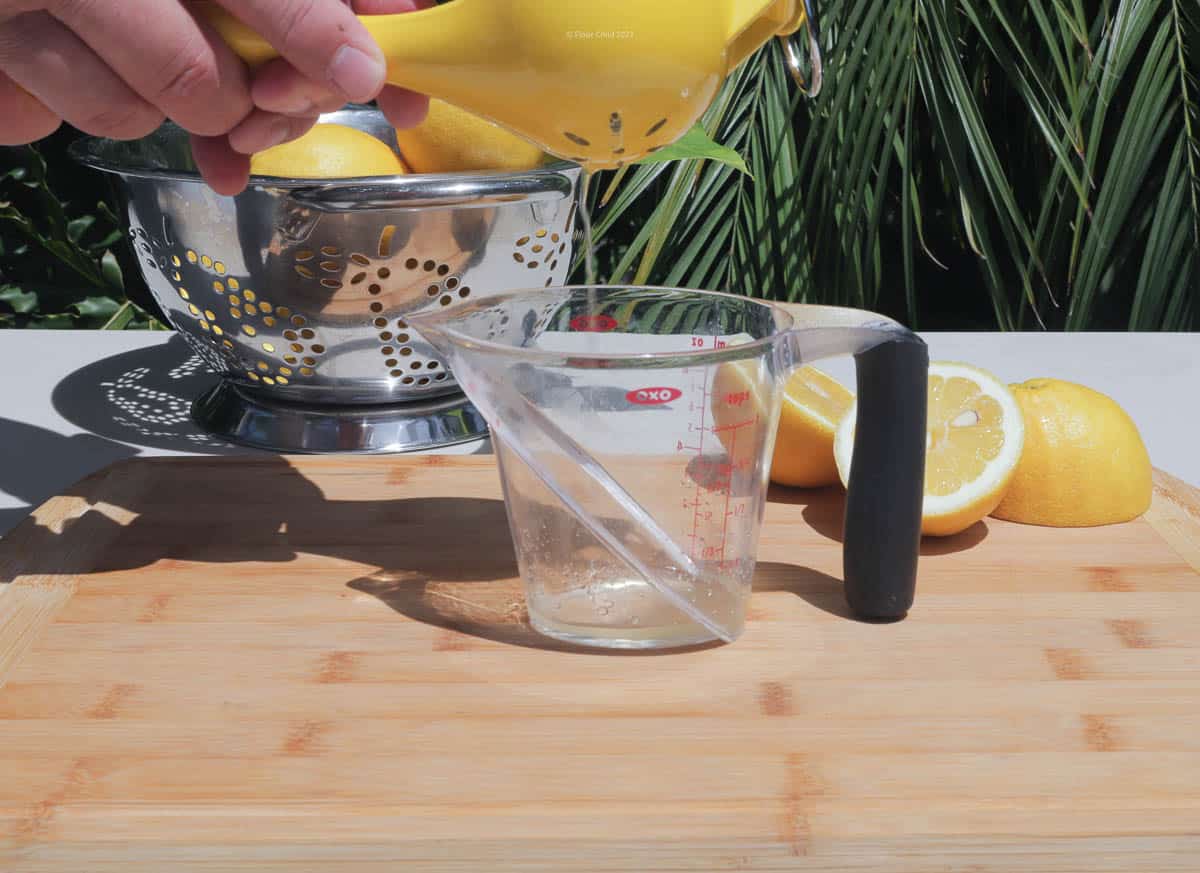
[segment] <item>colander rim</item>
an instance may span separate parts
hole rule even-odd
[[[261,189],[306,190],[335,190],[347,187],[384,183],[398,191],[409,185],[415,188],[441,181],[467,183],[471,180],[491,181],[542,176],[550,177],[578,169],[578,164],[559,159],[528,170],[492,171],[467,171],[430,174],[408,174],[397,176],[367,176],[330,179],[302,179],[257,175],[250,175],[248,187]],[[204,183],[199,171],[157,169],[127,165],[96,154],[96,146],[122,141],[91,135],[83,135],[69,144],[68,153],[73,160],[90,168],[125,178]],[[187,132],[173,122],[167,120],[157,131],[169,130],[186,136]]]

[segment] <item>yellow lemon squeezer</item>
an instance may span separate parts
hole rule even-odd
[[[692,127],[712,101],[723,78],[773,36],[783,39],[790,68],[803,88],[812,95],[819,88],[821,66],[811,0],[536,0],[458,0],[410,13],[360,17],[387,57],[387,82],[437,97],[505,126],[555,156],[577,162],[592,170],[616,168],[676,141]],[[197,7],[241,58],[254,65],[279,55],[267,41],[214,3],[197,3]],[[807,76],[801,72],[806,51],[811,68]],[[803,47],[793,37],[806,34]]]

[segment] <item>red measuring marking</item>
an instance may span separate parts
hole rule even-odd
[[[727,539],[728,520],[730,515],[729,509],[732,487],[733,464],[728,464],[729,469],[726,475],[724,491],[725,495],[725,503],[722,521],[722,528],[720,554],[720,558],[723,567],[725,560],[725,550]],[[744,423],[730,428],[730,443],[727,449],[730,459],[735,458],[734,451],[736,445],[737,431]],[[745,423],[755,423],[751,421]]]
[[[757,418],[719,427],[709,427],[707,420],[708,408],[714,393],[710,390],[711,366],[705,366],[702,384],[693,383],[692,388],[699,396],[699,421],[689,425],[689,431],[698,431],[697,446],[685,445],[683,440],[677,441],[677,450],[694,452],[697,457],[703,457],[706,431],[718,434],[733,432],[734,437],[726,448],[729,460],[715,465],[716,481],[705,481],[705,488],[724,493],[725,499],[720,544],[713,545],[700,535],[701,522],[712,522],[713,510],[701,499],[702,487],[699,477],[694,477],[695,495],[691,503],[693,516],[691,556],[695,559],[719,560],[724,568],[733,473],[740,466],[734,463],[733,449],[736,443],[736,430],[756,423]],[[727,347],[727,342],[719,339],[715,331],[711,337],[692,336],[689,343],[692,349],[722,349]],[[749,399],[749,390],[723,397],[731,407],[739,407]],[[691,403],[688,407],[694,411],[696,404]]]
[[[750,419],[735,423],[721,426],[712,429],[712,433],[717,433],[732,432],[740,429],[744,427],[753,425],[757,423],[757,415],[754,419]],[[728,449],[732,454],[732,448]]]
[[[597,315],[584,315],[578,316],[569,322],[569,326],[575,331],[588,332],[606,332],[615,329],[618,325],[617,320],[609,315],[601,314]]]
[[[691,476],[695,488],[693,500],[683,500],[684,509],[692,509],[691,557],[698,560],[716,561],[721,572],[730,570],[737,562],[727,557],[730,518],[745,520],[749,509],[744,503],[732,504],[732,485],[734,475],[748,471],[755,463],[754,457],[738,458],[736,452],[738,431],[760,424],[760,414],[754,413],[741,420],[719,426],[708,422],[709,405],[715,400],[731,410],[748,411],[752,404],[752,391],[747,389],[716,395],[710,382],[714,371],[712,365],[703,367],[704,375],[702,382],[692,381],[691,389],[693,399],[688,408],[694,412],[699,405],[699,417],[688,425],[688,433],[699,433],[699,438],[677,439],[676,450],[704,458],[706,432],[720,437],[725,453],[720,461],[713,460],[703,464],[709,474]],[[711,336],[691,336],[689,343],[691,349],[724,349],[728,344],[715,333]],[[715,514],[719,510],[721,519],[719,541],[715,529]],[[716,495],[724,495],[722,508]]]
[[[699,438],[695,452],[698,457],[703,456],[706,417],[707,411],[708,383],[711,368],[705,366],[703,383],[700,387],[701,397],[705,399],[700,405]],[[696,558],[701,557],[697,553],[697,542],[699,534],[701,498],[701,483],[696,480],[693,507],[693,524],[691,536],[691,557]],[[692,337],[692,347],[703,347],[703,337]]]

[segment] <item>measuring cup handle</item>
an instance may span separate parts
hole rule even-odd
[[[845,512],[843,557],[845,593],[850,608],[861,617],[875,619],[902,619],[913,603],[919,550],[924,484],[928,379],[928,349],[917,336],[902,330],[892,331],[894,337],[857,353],[858,412]]]

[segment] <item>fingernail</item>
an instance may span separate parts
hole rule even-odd
[[[370,55],[354,46],[346,45],[338,50],[329,69],[329,76],[334,85],[350,100],[356,102],[365,102],[374,99],[383,86],[386,73],[386,68],[382,58]]]

